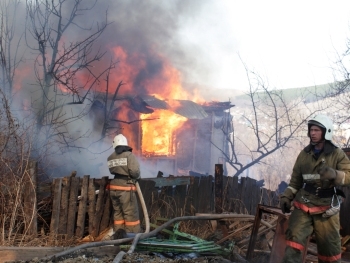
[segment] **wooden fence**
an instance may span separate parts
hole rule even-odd
[[[75,177],[56,178],[53,182],[52,193],[53,197],[50,230],[50,235],[63,235],[69,238],[74,236],[80,238],[89,235],[94,238],[111,225],[112,213],[112,208],[109,196],[109,192],[105,190],[106,186],[109,182],[108,176],[100,179],[92,178],[87,175],[81,178]],[[188,177],[156,178],[142,179],[139,183],[147,208],[150,219],[154,217],[161,217],[170,218],[198,213],[212,213],[216,211],[215,202],[214,176]],[[221,212],[234,212],[254,215],[257,204],[274,205],[278,205],[278,198],[274,192],[261,188],[256,185],[256,180],[249,178],[242,178],[239,184],[237,177],[223,177],[222,202]],[[143,215],[141,211],[141,219],[143,219]]]

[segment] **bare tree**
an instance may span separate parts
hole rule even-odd
[[[18,38],[16,38],[16,14],[18,15],[20,0],[4,0],[0,2],[0,64],[1,68],[0,77],[0,84],[2,88],[5,92],[7,98],[11,98],[14,83],[15,71],[18,67],[22,60],[23,53],[21,55],[19,50],[22,38],[24,32],[20,34]]]
[[[240,119],[240,123],[235,126],[233,121],[231,127],[226,127],[223,131],[228,143],[229,147],[228,151],[220,150],[225,157],[226,161],[234,170],[234,175],[238,176],[256,164],[263,163],[268,156],[285,147],[292,141],[300,140],[300,136],[299,132],[305,128],[305,121],[316,113],[320,111],[320,109],[312,107],[304,102],[303,95],[293,100],[289,100],[284,97],[283,90],[270,90],[262,78],[258,74],[247,69],[247,66],[246,71],[250,87],[250,91],[247,95],[249,99],[249,103],[245,109],[241,116],[234,116]],[[302,135],[306,136],[306,132]]]
[[[52,0],[26,0],[27,19],[27,29],[25,37],[27,45],[36,55],[34,64],[35,86],[39,88],[35,93],[39,95],[32,102],[36,117],[37,133],[46,140],[51,139],[62,144],[62,147],[75,147],[74,142],[81,137],[72,136],[67,126],[85,116],[89,107],[85,102],[91,99],[93,87],[99,83],[101,77],[107,70],[93,71],[94,64],[99,62],[105,54],[98,48],[93,47],[108,25],[107,20],[107,14],[101,25],[97,22],[90,25],[79,23],[78,17],[93,10],[97,1],[78,0],[74,1],[62,0],[58,1]],[[78,30],[79,36],[77,40],[72,38],[72,30]],[[86,130],[86,133],[78,136],[85,136],[90,132]]]

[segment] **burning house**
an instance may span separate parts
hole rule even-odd
[[[143,166],[143,177],[155,177],[160,170],[166,175],[184,175],[213,174],[215,164],[220,163],[225,164],[225,156],[228,152],[227,139],[225,135],[231,132],[231,116],[229,110],[233,105],[229,102],[211,102],[197,103],[190,100],[164,100],[152,95],[134,96],[124,95],[115,100],[115,108],[108,122],[113,134],[124,133],[129,139],[129,145],[133,148],[133,152],[138,156]],[[96,104],[100,105],[104,104],[99,99],[94,102],[96,114]]]

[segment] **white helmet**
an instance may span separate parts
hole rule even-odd
[[[329,117],[321,114],[316,116],[312,119],[308,121],[308,135],[310,138],[310,127],[313,125],[315,125],[321,128],[324,132],[324,139],[326,140],[330,140],[332,139],[333,131],[333,123]]]
[[[128,146],[127,140],[125,136],[121,134],[119,134],[115,136],[113,140],[113,144],[112,144],[114,149],[118,146]]]

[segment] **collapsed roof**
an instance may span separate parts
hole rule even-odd
[[[144,96],[124,97],[126,99],[130,102],[130,106],[136,111],[142,113],[149,113],[153,112],[153,109],[157,109],[170,110],[176,113],[189,119],[203,119],[208,117],[208,113],[215,112],[222,112],[229,109],[235,106],[228,102],[207,102],[203,104],[199,104],[189,100],[175,100],[177,103],[176,107],[171,107],[166,101],[162,100],[150,95],[142,95]]]

